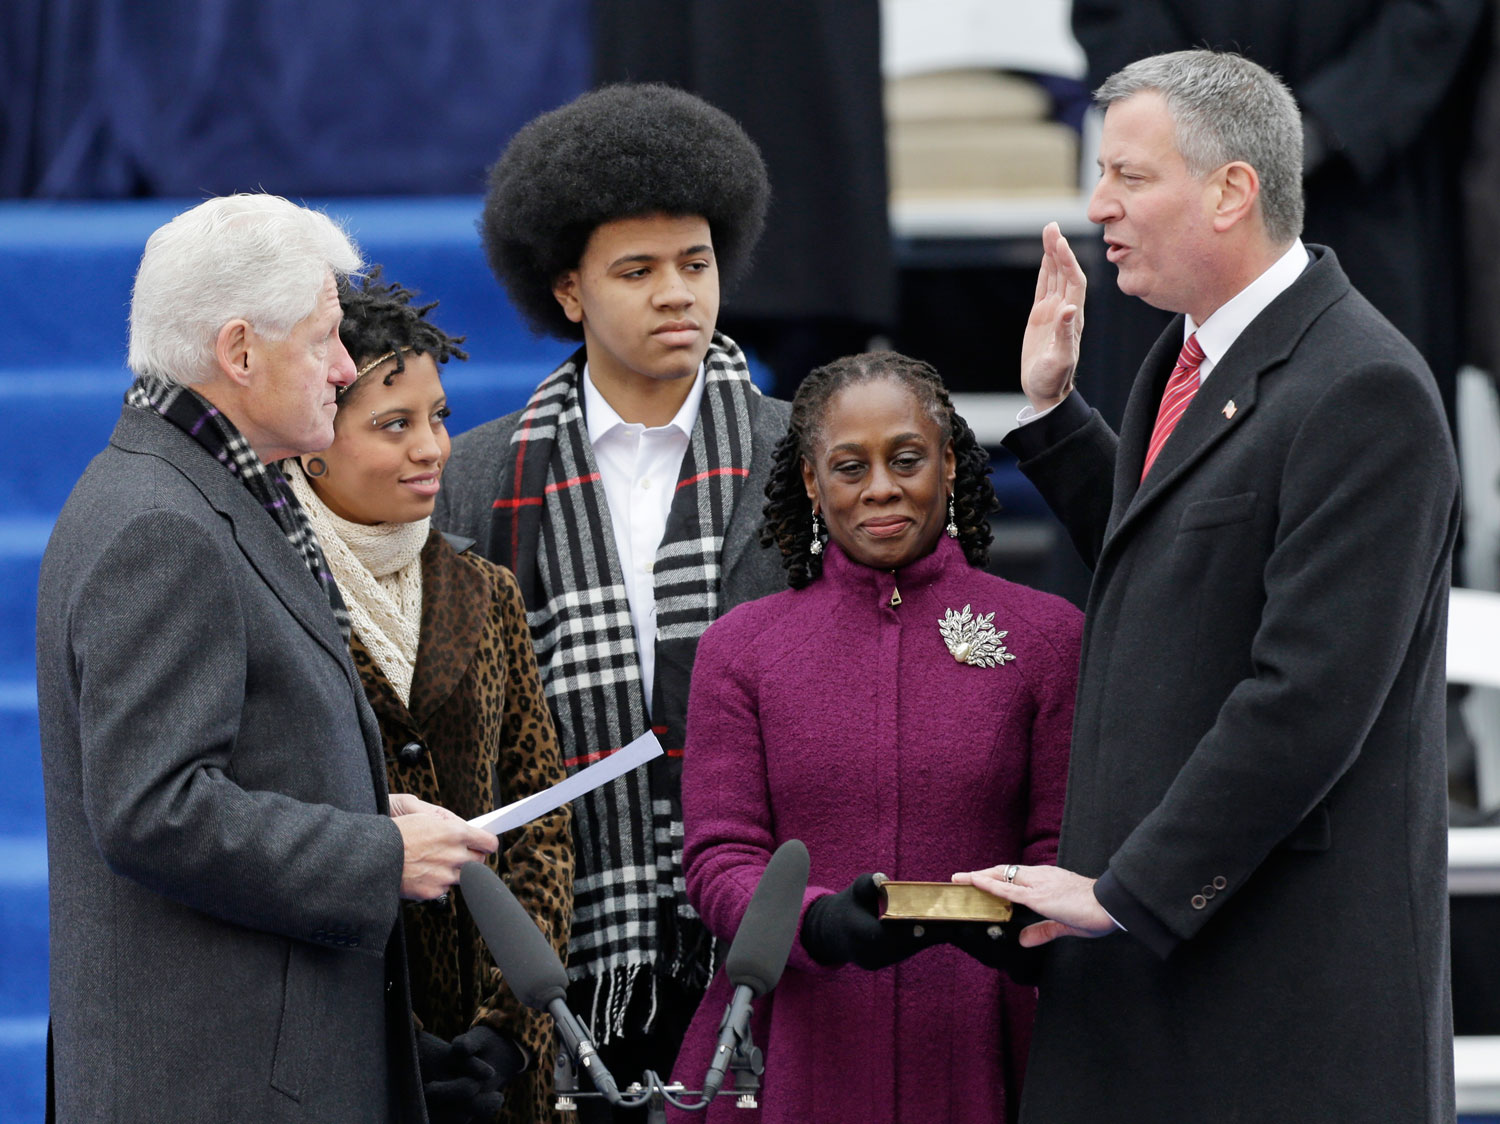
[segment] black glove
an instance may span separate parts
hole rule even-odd
[[[851,962],[868,970],[884,968],[901,961],[933,943],[932,939],[918,933],[927,927],[909,922],[883,922],[877,917],[880,897],[874,874],[859,875],[845,890],[816,899],[805,912],[800,935],[801,943],[812,959],[825,966],[837,966]]]
[[[1005,971],[1015,983],[1025,986],[1033,986],[1039,977],[1046,946],[1025,949],[1019,945],[1019,935],[1022,929],[1044,919],[1026,906],[1014,904],[1011,920],[1003,923],[968,921],[935,923],[929,926],[929,932],[936,938],[957,947],[986,966]]]
[[[448,1042],[424,1031],[418,1032],[418,1052],[424,1095],[431,1124],[490,1124],[503,1103],[502,1087],[528,1067],[529,1057],[522,1047],[487,1026],[477,1025]]]

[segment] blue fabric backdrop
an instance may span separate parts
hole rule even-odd
[[[0,196],[56,198],[190,197],[258,188],[286,195],[465,194],[481,191],[485,169],[514,130],[535,114],[568,100],[589,84],[588,0],[388,0],[378,4],[328,0],[7,0],[0,7]]]

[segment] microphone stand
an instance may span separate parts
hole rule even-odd
[[[690,1090],[678,1081],[667,1085],[655,1071],[647,1069],[640,1080],[623,1089],[619,1107],[631,1108],[646,1107],[648,1124],[666,1124],[665,1107],[669,1103],[681,1110],[693,1112],[706,1110],[711,1102],[700,1090]],[[763,1052],[754,1045],[748,1026],[744,1034],[736,1036],[736,1045],[729,1062],[729,1069],[734,1079],[731,1085],[718,1091],[715,1096],[735,1096],[737,1108],[750,1109],[759,1107],[757,1095],[761,1088],[760,1078],[764,1071]],[[559,1042],[554,1073],[555,1109],[560,1112],[577,1112],[579,1098],[600,1099],[604,1095],[596,1090],[584,1090],[579,1087],[577,1064],[566,1042]],[[686,1103],[680,1097],[693,1096],[698,1097],[697,1103]]]

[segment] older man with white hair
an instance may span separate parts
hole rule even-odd
[[[358,250],[328,217],[268,195],[211,199],[162,226],[148,241],[132,294],[129,363],[136,377],[109,445],[91,464],[62,510],[43,562],[38,598],[37,671],[48,828],[51,938],[51,1113],[66,1122],[227,1120],[349,1122],[424,1120],[398,913],[399,899],[440,897],[465,862],[497,847],[496,838],[412,797],[386,797],[381,740],[347,647],[348,620],[312,529],[273,462],[330,444],[337,392],[356,375],[340,339],[336,280],[360,267]]]

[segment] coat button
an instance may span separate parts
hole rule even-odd
[[[420,760],[425,748],[420,741],[411,741],[401,747],[397,754],[400,763],[408,766],[414,765]]]
[[[1217,890],[1224,890],[1227,886],[1227,880],[1222,876],[1216,876],[1212,881],[1213,887]]]
[[[1204,898],[1210,900],[1215,897],[1217,891],[1210,885],[1205,885],[1202,889],[1201,893]]]
[[[1195,894],[1191,900],[1192,909],[1201,910],[1205,908],[1208,900],[1201,894]]]

